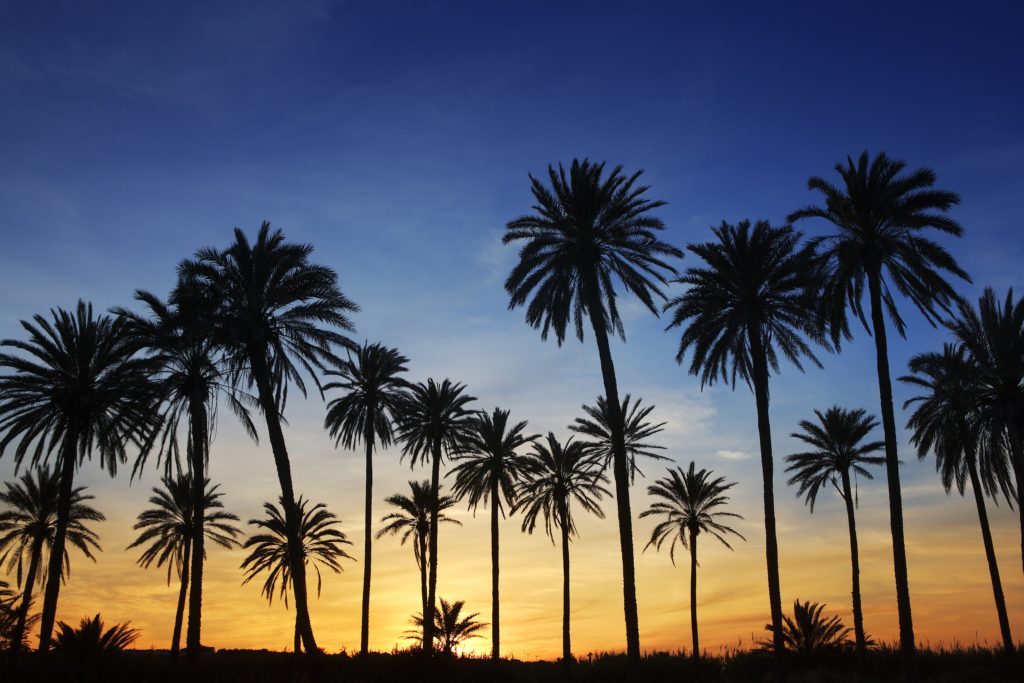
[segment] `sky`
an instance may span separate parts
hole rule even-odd
[[[134,289],[168,292],[178,263],[202,246],[226,247],[236,225],[252,235],[264,219],[315,249],[313,260],[336,269],[343,292],[359,304],[353,338],[395,345],[410,358],[410,380],[448,377],[465,383],[481,409],[503,406],[535,432],[558,434],[603,390],[593,340],[543,341],[508,304],[503,284],[517,253],[499,242],[506,222],[530,210],[529,175],[580,156],[642,170],[673,245],[708,240],[711,225],[751,218],[781,222],[790,211],[817,199],[805,188],[808,176],[833,174],[834,163],[868,149],[936,170],[939,185],[963,198],[951,214],[966,227],[962,240],[940,238],[974,279],[956,288],[971,297],[988,285],[1022,291],[1020,201],[1024,194],[1021,8],[1013,3],[621,3],[316,1],[163,3],[0,1],[0,338],[22,338],[19,320],[85,299],[102,310],[131,304]],[[621,299],[628,341],[612,343],[620,390],[642,399],[667,426],[657,440],[678,467],[694,462],[736,482],[730,509],[744,516],[734,552],[708,541],[701,548],[698,603],[702,645],[713,652],[761,640],[768,617],[760,472],[753,396],[745,386],[704,388],[673,360],[679,335],[628,297]],[[879,411],[872,339],[859,329],[840,355],[822,355],[823,369],[783,367],[770,386],[782,595],[786,610],[795,599],[820,601],[850,624],[849,548],[842,500],[825,494],[812,515],[786,484],[780,457],[799,449],[791,434],[800,421],[833,404]],[[999,631],[973,501],[944,493],[931,459],[919,462],[904,427],[910,389],[895,382],[914,629],[921,643],[996,643]],[[92,461],[78,475],[108,519],[98,527],[104,550],[95,564],[76,554],[57,617],[72,622],[94,613],[141,628],[139,647],[168,647],[178,592],[161,571],[136,567],[131,526],[159,479],[153,467],[131,482],[126,468],[113,479]],[[543,534],[526,535],[515,517],[502,522],[502,651],[521,658],[557,657],[560,649],[560,552]],[[362,546],[363,463],[361,454],[337,449],[323,430],[324,403],[315,395],[289,401],[286,434],[297,491],[337,513],[358,559]],[[620,563],[612,501],[606,519],[584,518],[572,547],[573,647],[577,653],[624,649]],[[217,648],[290,648],[292,616],[283,604],[267,605],[256,584],[241,586],[241,552],[211,548],[206,571],[202,640]],[[645,546],[652,524],[636,517],[650,502],[645,486],[664,474],[665,463],[649,463],[632,489],[641,644],[645,650],[675,650],[689,644],[688,568]],[[897,627],[885,475],[858,482],[865,629],[877,640],[894,641]],[[252,443],[225,409],[220,416],[209,467],[229,509],[248,521],[280,493],[267,440]],[[460,508],[440,536],[439,594],[490,621],[489,517]],[[387,537],[375,543],[370,645],[377,650],[399,647],[419,600],[413,550]],[[327,575],[311,610],[318,642],[329,651],[357,649],[362,566],[352,560],[341,575]],[[1024,633],[1024,588],[1015,515],[1004,503],[989,508],[1015,637]],[[890,333],[890,363],[897,377],[913,354],[938,349],[947,337],[902,302],[908,338]],[[391,449],[375,458],[375,518],[387,513],[382,499],[429,475]],[[0,481],[15,476],[10,455],[0,458]],[[468,649],[489,652],[488,631]],[[818,235],[828,227],[809,222],[801,228]]]

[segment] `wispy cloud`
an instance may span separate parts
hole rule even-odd
[[[723,449],[715,451],[716,456],[725,460],[736,461],[745,460],[751,457],[746,452],[739,450],[733,450]]]

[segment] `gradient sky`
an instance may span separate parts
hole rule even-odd
[[[467,383],[480,408],[507,407],[533,431],[567,436],[565,425],[603,390],[593,344],[543,342],[507,304],[502,284],[516,254],[499,243],[504,224],[531,206],[527,174],[580,155],[643,169],[674,244],[705,240],[713,223],[753,218],[777,220],[813,199],[805,179],[866,148],[937,170],[940,185],[963,196],[953,215],[967,228],[964,240],[944,240],[975,280],[959,289],[973,296],[985,285],[1023,290],[1020,210],[1024,194],[1021,11],[1014,3],[777,3],[692,10],[671,2],[605,3],[308,2],[94,3],[0,0],[0,337],[21,337],[18,320],[84,298],[102,309],[129,304],[135,287],[166,293],[178,261],[202,246],[226,246],[236,225],[253,232],[264,219],[316,247],[314,259],[337,269],[343,291],[360,305],[355,339],[381,340],[411,357],[410,379],[447,376]],[[712,650],[760,639],[768,614],[754,400],[746,387],[704,389],[672,361],[678,335],[629,299],[622,301],[629,343],[613,345],[621,389],[658,406],[654,416],[669,423],[660,441],[679,466],[694,461],[733,479],[737,528],[749,539],[734,551],[703,544],[699,601],[703,645]],[[911,591],[917,637],[923,642],[996,642],[999,633],[973,502],[944,494],[931,461],[917,462],[898,408]],[[70,622],[95,613],[142,628],[141,647],[169,645],[177,588],[133,563],[131,524],[158,479],[154,469],[130,484],[125,471],[113,480],[91,462],[78,475],[109,519],[99,527],[105,549],[95,565],[77,556],[57,616]],[[844,511],[838,497],[825,495],[812,515],[776,475],[783,607],[798,598],[825,602],[849,623],[849,563]],[[558,550],[543,535],[525,536],[513,518],[503,523],[503,651],[524,658],[558,656],[561,571]],[[854,343],[805,374],[786,366],[772,384],[774,444],[779,457],[797,449],[788,434],[815,409],[835,404],[878,411],[872,340],[859,329]],[[322,430],[323,403],[317,398],[289,402],[287,436],[297,490],[335,511],[361,555],[362,456],[337,450]],[[607,520],[585,519],[572,550],[574,651],[624,648],[620,568],[613,503]],[[290,647],[292,620],[283,605],[268,606],[256,585],[240,586],[240,552],[211,549],[206,576],[203,641],[217,647]],[[652,550],[640,553],[652,524],[635,520],[641,641],[645,650],[688,646],[688,572]],[[859,516],[866,630],[878,640],[895,639],[896,617],[884,473],[861,483]],[[227,507],[246,520],[279,493],[269,447],[251,443],[224,410],[211,454],[211,476],[223,485]],[[441,530],[439,592],[489,619],[488,522],[459,508],[463,526]],[[391,650],[419,605],[413,551],[388,538],[375,545],[371,647]],[[357,648],[361,567],[352,561],[343,575],[327,577],[311,612],[318,642],[330,651]],[[1003,504],[991,512],[1012,627],[1024,634],[1024,591],[1014,514]],[[903,303],[909,339],[890,336],[891,367],[899,375],[912,354],[938,348],[945,337]],[[381,499],[430,472],[409,470],[394,451],[378,454],[375,516],[385,513]],[[634,514],[648,505],[642,481],[633,488]],[[0,480],[13,477],[9,456],[0,461]],[[648,481],[663,471],[657,462],[647,467]],[[897,384],[897,408],[910,395]]]

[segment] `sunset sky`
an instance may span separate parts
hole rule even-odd
[[[226,246],[236,225],[252,234],[263,219],[315,248],[313,260],[336,269],[343,292],[360,305],[353,338],[394,345],[411,359],[409,380],[449,377],[467,384],[480,409],[507,408],[533,432],[569,437],[566,427],[603,389],[593,341],[544,342],[507,303],[503,282],[517,255],[499,242],[505,223],[532,206],[527,175],[578,155],[644,171],[673,245],[706,240],[719,221],[765,218],[775,222],[815,198],[805,181],[866,148],[937,170],[939,186],[962,195],[953,215],[967,229],[963,240],[943,240],[975,280],[958,288],[973,297],[986,285],[1024,292],[1021,199],[1024,195],[1021,11],[1016,4],[852,3],[829,9],[822,3],[737,3],[724,10],[683,9],[684,3],[420,2],[364,1],[147,3],[0,0],[0,338],[23,337],[18,321],[86,298],[101,310],[131,304],[136,287],[164,294],[173,285],[176,264],[201,246]],[[735,481],[732,510],[744,515],[735,552],[704,540],[699,577],[701,641],[710,650],[752,644],[769,621],[754,398],[746,386],[705,388],[673,362],[679,333],[626,297],[621,300],[628,342],[612,344],[621,390],[657,406],[653,416],[669,424],[658,440],[677,466],[695,462]],[[799,447],[789,435],[800,421],[833,404],[879,412],[872,340],[858,327],[855,341],[804,374],[787,365],[771,384],[783,607],[799,599],[823,602],[851,626],[848,536],[842,501],[826,492],[812,515],[785,482],[781,458]],[[921,643],[998,642],[996,615],[973,501],[944,493],[931,460],[919,462],[908,440],[902,403],[913,394],[895,383],[914,627]],[[131,483],[128,466],[113,480],[92,461],[78,475],[108,519],[98,527],[104,550],[95,564],[73,553],[71,578],[62,591],[57,618],[71,622],[94,613],[141,628],[140,648],[169,646],[178,589],[162,571],[135,566],[131,526],[159,478],[153,467]],[[541,533],[528,536],[514,517],[501,523],[503,653],[523,658],[552,658],[560,654],[560,550]],[[336,449],[322,428],[324,403],[313,396],[288,402],[286,435],[297,491],[339,514],[357,559],[362,554],[363,455]],[[620,563],[613,501],[606,501],[607,520],[583,517],[572,549],[573,649],[577,653],[625,648]],[[202,641],[218,648],[291,648],[293,612],[241,584],[241,552],[211,548],[206,571]],[[649,502],[644,489],[666,466],[649,462],[632,490],[641,644],[645,650],[673,650],[689,643],[688,567],[645,547],[652,523],[636,517]],[[885,476],[858,483],[865,628],[876,640],[894,641],[897,627]],[[280,493],[268,443],[249,441],[229,411],[223,410],[211,452],[211,477],[222,484],[226,508],[248,521]],[[489,524],[484,510],[475,518],[461,506],[440,534],[439,594],[490,620]],[[388,537],[375,543],[370,645],[374,650],[409,645],[401,638],[420,602],[412,548]],[[348,561],[344,574],[327,576],[311,611],[318,643],[329,651],[358,649],[361,565]],[[1024,588],[1015,515],[1004,501],[990,509],[1013,634],[1024,636]],[[938,349],[946,338],[903,302],[909,338],[889,337],[894,380],[914,353]],[[430,473],[411,469],[394,448],[376,456],[375,517],[387,513],[382,499]],[[15,476],[9,453],[0,459],[0,481]],[[490,651],[487,629],[471,648]]]

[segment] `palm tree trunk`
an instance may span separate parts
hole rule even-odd
[[[974,457],[969,457],[968,466],[971,482],[979,517],[986,557],[987,558],[999,623],[1004,649],[1007,654],[1013,654],[1014,648],[1000,576],[982,490]]]
[[[496,661],[500,659],[500,619],[499,596],[499,558],[498,479],[492,477],[490,494],[491,516],[491,553],[492,575],[492,659]]]
[[[863,655],[866,648],[866,638],[863,623],[860,582],[859,555],[855,516],[854,502],[852,495],[849,472],[845,469],[842,473],[843,494],[847,510],[851,555],[852,577],[852,601],[856,648],[858,655]]]
[[[425,536],[422,532],[417,534],[417,541],[419,544],[420,553],[419,555],[420,559],[418,567],[420,574],[420,578],[422,615],[427,615],[427,602],[428,598],[427,591],[427,536],[429,536],[429,530]]]
[[[374,444],[372,426],[372,421],[369,420],[364,438],[366,449],[365,500],[364,538],[364,557],[361,620],[360,654],[365,657],[368,653],[369,621],[371,582],[372,539],[372,499],[373,477],[372,457]]]
[[[560,521],[562,548],[563,582],[563,608],[562,631],[562,659],[566,664],[572,660],[570,636],[570,571],[569,536],[567,504],[562,504],[560,512]]]
[[[191,545],[191,539],[186,539],[183,554],[183,558],[181,570],[180,587],[172,638],[171,649],[171,655],[172,659],[176,658],[179,652],[179,646],[186,600],[189,584],[190,554],[192,550]]]
[[[191,574],[186,642],[186,654],[192,659],[198,655],[201,644],[201,621],[203,580],[205,553],[205,499],[207,447],[207,414],[204,396],[193,395],[190,401],[190,424],[192,439],[192,463],[193,491],[192,495],[193,515]]]
[[[308,606],[308,597],[305,566],[300,545],[298,518],[289,460],[273,390],[266,358],[257,351],[249,355],[258,390],[260,404],[266,422],[282,493],[282,501],[286,519],[288,546],[297,624],[304,650],[311,655],[318,652],[312,629]]]
[[[613,463],[623,578],[623,595],[627,648],[627,658],[632,668],[639,664],[640,652],[631,513],[629,495],[629,471],[625,446],[624,426],[615,373],[603,312],[595,278],[588,287],[589,293],[587,307],[598,348],[608,410],[609,425],[612,439]]]
[[[876,348],[877,369],[886,455],[886,464],[890,509],[890,518],[900,635],[900,648],[905,655],[914,655],[915,648],[903,523],[902,498],[899,475],[899,466],[891,382],[887,351],[887,342],[881,295],[880,273],[878,267],[869,268],[868,275],[873,332]]]
[[[41,556],[44,537],[40,535],[33,540],[29,568],[25,580],[21,605],[19,609],[16,626],[11,638],[12,652],[18,653],[21,649],[27,622],[28,612],[31,604],[33,587],[35,583]]]
[[[293,640],[293,654],[301,654],[302,649],[301,646],[300,625],[297,612],[294,625]]]
[[[1024,460],[1024,442],[1016,420],[1011,418],[1007,422],[1007,434],[1011,452],[1011,462],[1015,475],[1018,496],[1024,497]],[[1022,567],[1024,567],[1024,506],[1017,504],[1021,530],[1021,545]]]
[[[692,657],[694,662],[698,662],[700,657],[700,652],[698,631],[697,608],[697,535],[691,527],[690,535],[691,572],[690,581],[690,608],[692,639]]]
[[[439,512],[439,484],[441,452],[442,444],[438,438],[433,445],[433,453],[431,491],[430,531],[429,536],[429,566],[427,604],[427,611],[423,616],[423,645],[425,654],[432,654],[433,650],[434,628],[434,614],[436,601],[438,520]]]
[[[58,513],[55,534],[50,550],[39,637],[39,652],[46,652],[49,648],[55,617],[60,588],[67,529],[69,523],[73,482],[77,461],[78,432],[76,419],[72,417],[65,435],[61,458],[61,473],[58,500]]]

